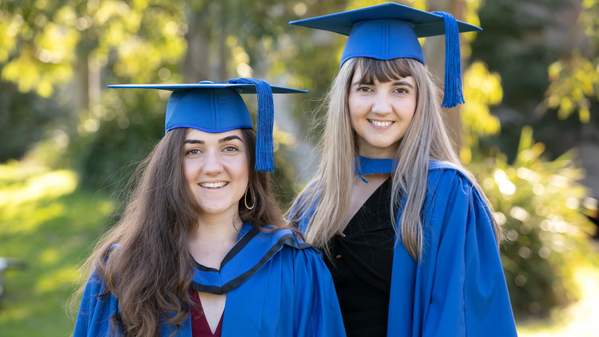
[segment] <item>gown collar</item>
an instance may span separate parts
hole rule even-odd
[[[300,249],[308,246],[291,229],[285,228],[280,229],[274,228],[270,229],[266,228],[261,230],[251,224],[245,223],[241,228],[237,242],[224,258],[219,269],[209,268],[196,263],[193,274],[192,282],[192,286],[195,290],[205,292],[217,294],[224,294],[238,287],[256,272],[286,245]]]
[[[359,178],[366,183],[367,183],[365,176],[372,174],[393,174],[397,166],[398,161],[391,158],[372,158],[361,156],[355,157],[355,171]],[[430,159],[428,168],[429,170],[444,169],[456,169],[455,165],[449,162]]]
[[[391,174],[394,172],[398,162],[394,159],[388,158],[372,158],[361,156],[357,156],[355,162],[356,166],[355,170],[357,175],[364,181],[367,182],[364,176],[372,174]]]

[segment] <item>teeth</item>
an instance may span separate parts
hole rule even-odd
[[[377,127],[388,127],[390,126],[395,122],[391,121],[385,121],[373,120],[369,119],[368,121],[372,124]]]
[[[204,188],[212,189],[216,189],[221,188],[227,185],[229,183],[227,182],[222,181],[219,181],[215,182],[209,182],[199,183],[200,186]]]

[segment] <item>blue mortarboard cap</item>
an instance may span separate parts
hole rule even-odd
[[[445,69],[445,81],[443,107],[453,107],[464,102],[462,93],[461,82],[460,46],[459,32],[481,31],[481,28],[455,19],[451,14],[443,12],[427,12],[397,3],[386,3],[378,5],[293,21],[288,23],[317,29],[330,31],[349,36],[341,60],[341,65],[350,58],[362,57],[383,60],[389,60],[397,58],[407,58],[414,59],[424,64],[424,56],[417,38],[439,35],[445,35],[446,56]]]
[[[173,91],[167,102],[165,121],[165,132],[178,128],[192,128],[206,132],[215,133],[227,132],[236,129],[247,129],[253,127],[250,114],[240,94],[258,94],[258,107],[256,153],[256,170],[266,172],[274,170],[273,139],[274,107],[272,94],[283,94],[304,93],[308,91],[278,86],[272,86],[263,80],[248,78],[237,78],[224,83],[219,83],[208,81],[185,84],[130,84],[108,85],[109,88],[144,89],[156,89]]]

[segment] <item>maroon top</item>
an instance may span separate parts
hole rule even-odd
[[[203,310],[199,296],[197,291],[192,291],[192,298],[196,304],[191,310],[192,330],[192,337],[220,337],[222,328],[222,322],[224,314],[220,318],[218,325],[214,334],[213,335],[211,331],[209,325],[205,316]]]

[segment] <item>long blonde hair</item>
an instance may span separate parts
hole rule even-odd
[[[334,235],[343,231],[346,225],[344,218],[350,203],[352,184],[355,177],[354,164],[358,151],[349,116],[348,97],[352,79],[356,71],[363,75],[362,82],[385,82],[409,76],[415,79],[417,90],[417,105],[413,119],[398,147],[395,158],[399,161],[392,178],[391,209],[391,217],[394,222],[401,198],[405,197],[405,206],[400,219],[399,235],[404,246],[414,259],[419,260],[423,250],[423,226],[421,216],[426,194],[429,163],[431,159],[447,162],[463,173],[483,195],[473,176],[462,166],[449,138],[442,118],[439,97],[440,92],[427,69],[424,65],[414,60],[401,58],[387,61],[382,61],[365,58],[352,58],[343,64],[332,85],[326,99],[328,106],[324,131],[319,147],[321,155],[320,165],[315,176],[295,199],[287,215],[290,222],[299,223],[306,215],[310,217],[305,235],[307,242],[328,252],[327,244]],[[496,235],[500,229],[495,225]]]

